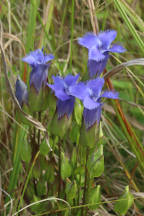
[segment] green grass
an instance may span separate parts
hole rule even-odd
[[[129,193],[125,189],[128,184],[129,189],[133,195],[135,206],[127,203],[128,199],[125,202],[129,209],[126,215],[131,216],[133,210],[135,215],[144,213],[144,198],[143,194],[144,188],[144,150],[143,143],[144,137],[143,133],[144,127],[144,104],[143,100],[144,96],[144,85],[143,66],[138,65],[126,68],[112,76],[110,80],[116,91],[120,92],[120,105],[114,101],[105,101],[109,106],[104,106],[101,127],[102,138],[98,142],[98,150],[94,156],[99,160],[95,162],[100,164],[101,154],[99,158],[99,145],[103,145],[104,157],[104,172],[92,182],[93,188],[101,188],[100,192],[92,193],[90,189],[85,191],[85,201],[83,204],[82,194],[85,183],[84,172],[88,169],[88,173],[93,172],[88,168],[91,164],[85,163],[86,150],[84,148],[82,154],[83,158],[80,160],[78,151],[82,148],[79,144],[81,117],[81,104],[77,104],[70,128],[62,140],[50,133],[46,134],[44,130],[39,132],[40,127],[48,128],[48,124],[53,117],[53,111],[46,111],[42,113],[41,118],[42,127],[37,121],[36,126],[32,125],[25,125],[22,121],[17,118],[15,105],[11,97],[8,92],[8,88],[5,82],[3,63],[1,60],[0,71],[1,69],[0,90],[0,208],[1,206],[0,214],[4,215],[15,215],[16,212],[21,211],[20,215],[70,215],[85,216],[89,210],[89,215],[94,215],[97,211],[99,215],[115,215],[114,208],[115,204],[121,196],[127,197]],[[88,80],[87,65],[87,50],[79,46],[76,39],[89,31],[93,31],[92,26],[89,8],[89,1],[63,0],[24,1],[16,0],[11,1],[1,2],[0,7],[0,14],[1,24],[0,36],[3,43],[8,71],[8,77],[13,88],[13,93],[16,77],[18,74],[28,83],[30,68],[21,62],[21,58],[25,55],[24,52],[28,53],[33,50],[44,47],[45,52],[55,54],[55,59],[50,68],[49,73],[49,82],[51,82],[51,74],[65,75],[69,73],[80,74],[81,80]],[[139,58],[143,58],[144,48],[143,32],[144,28],[144,18],[143,14],[144,6],[144,1],[138,0],[135,6],[133,0],[103,0],[101,1],[94,1],[95,5],[95,9],[92,13],[97,19],[99,30],[114,29],[118,32],[116,41],[121,43],[127,50],[124,54],[115,55],[110,58],[107,67],[107,72],[120,63]],[[66,162],[61,167],[66,170],[61,185],[62,190],[60,199],[56,198],[58,189],[57,176],[59,164],[58,163],[58,143],[61,142],[62,147],[62,160]],[[37,113],[29,113],[35,120],[40,120]],[[38,136],[40,136],[41,144],[41,149],[38,143]],[[52,153],[48,148],[47,141],[53,150]],[[91,183],[88,178],[88,187],[91,187]],[[53,102],[53,97],[49,100]],[[78,188],[81,183],[83,186]],[[127,198],[132,199],[131,195]],[[11,196],[12,206],[10,201]]]

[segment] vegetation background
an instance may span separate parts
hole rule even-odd
[[[115,55],[111,57],[107,66],[107,72],[119,63],[138,58],[142,58],[144,54],[144,1],[140,0],[35,0],[0,0],[0,36],[6,56],[6,61],[8,69],[8,76],[14,91],[17,74],[27,83],[30,70],[21,60],[29,51],[43,47],[47,53],[53,53],[55,57],[55,61],[52,65],[49,73],[49,77],[53,74],[58,74],[65,75],[72,71],[73,74],[80,73],[83,80],[87,80],[87,51],[77,44],[77,38],[94,29],[96,23],[99,27],[99,31],[110,29],[114,29],[118,32],[116,40],[120,42],[127,50],[123,55]],[[129,185],[130,190],[134,197],[134,203],[129,210],[127,216],[139,216],[144,215],[144,158],[143,154],[144,134],[144,70],[143,66],[134,66],[124,69],[111,78],[112,85],[120,94],[120,99],[118,104],[110,102],[104,105],[102,120],[102,125],[104,137],[104,150],[105,166],[104,173],[98,178],[96,178],[96,183],[101,185],[102,203],[96,212],[91,212],[90,215],[116,215],[112,208],[118,198],[124,191],[126,185]],[[29,148],[29,144],[26,140],[25,136],[30,136],[31,131],[26,129],[28,127],[17,121],[15,114],[16,110],[11,97],[8,93],[8,88],[5,82],[3,63],[1,59],[0,72],[0,203],[1,211],[5,215],[7,215],[6,209],[11,206],[9,215],[13,215],[19,202],[23,192],[22,188],[27,189],[27,178],[35,164],[37,157],[35,157],[33,163],[29,163],[31,157]],[[22,129],[17,139],[20,144],[20,149],[13,144],[16,137],[15,130],[15,125]],[[20,173],[15,173],[15,178],[10,178],[11,172],[17,169],[18,165],[21,160],[23,161],[20,168]],[[45,205],[42,210],[37,210],[36,215],[44,215]],[[32,215],[31,210],[28,209],[20,215]],[[40,200],[34,193],[31,202]],[[29,171],[28,173],[24,162],[28,162]],[[27,206],[26,197],[21,207]],[[20,151],[24,154],[18,156],[16,152]],[[120,110],[124,113],[125,118],[120,115]],[[120,103],[121,109],[119,110]],[[41,191],[42,187],[39,186]]]

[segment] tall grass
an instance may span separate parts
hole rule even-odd
[[[19,215],[88,215],[88,209],[90,215],[114,215],[115,208],[114,207],[115,203],[123,201],[123,197],[119,200],[120,195],[124,193],[124,199],[127,206],[130,204],[127,201],[131,202],[133,198],[129,194],[129,190],[133,194],[135,202],[130,208],[126,215],[140,215],[144,213],[143,186],[144,177],[143,173],[144,169],[144,151],[143,142],[144,138],[143,134],[144,128],[143,124],[144,120],[143,83],[144,78],[143,73],[143,66],[133,66],[130,68],[125,68],[114,76],[106,80],[107,85],[110,89],[114,89],[120,93],[120,100],[110,102],[104,106],[101,127],[101,138],[97,144],[104,146],[105,170],[99,177],[95,177],[94,185],[88,182],[85,189],[89,189],[92,185],[97,190],[95,194],[86,190],[85,200],[82,200],[82,192],[85,186],[84,182],[83,167],[85,160],[79,161],[78,154],[74,150],[78,145],[80,133],[81,117],[81,103],[77,104],[71,128],[62,143],[62,168],[66,167],[67,172],[70,172],[70,166],[78,166],[71,178],[66,174],[67,177],[60,181],[61,187],[66,191],[65,195],[61,194],[61,199],[56,198],[57,182],[55,178],[58,171],[58,143],[60,140],[57,136],[53,136],[49,131],[46,135],[34,127],[25,125],[17,117],[17,110],[9,94],[5,81],[3,63],[1,60],[0,99],[0,206],[2,215]],[[118,64],[125,61],[143,57],[144,48],[143,33],[144,27],[143,14],[144,2],[138,0],[135,8],[133,5],[134,1],[117,0],[109,1],[88,1],[64,0],[56,1],[52,0],[34,1],[36,0],[26,1],[15,0],[11,1],[2,1],[0,7],[1,12],[0,17],[1,21],[0,34],[1,39],[6,56],[6,60],[8,71],[8,77],[14,89],[16,74],[19,73],[23,80],[28,84],[28,80],[30,69],[19,63],[24,52],[28,53],[35,49],[44,47],[48,53],[54,53],[55,57],[55,61],[49,71],[49,80],[51,83],[51,75],[56,74],[65,75],[70,72],[74,74],[79,73],[84,81],[87,79],[87,52],[77,44],[76,39],[86,32],[91,31],[110,29],[114,29],[118,31],[117,41],[120,41],[127,50],[126,54],[111,56],[106,70],[108,71]],[[53,110],[41,114],[41,123],[47,128],[47,121],[52,120]],[[101,155],[98,151],[96,163],[101,164]],[[39,133],[42,141],[40,147],[37,143],[37,137]],[[76,181],[84,186],[77,190]],[[51,152],[47,145],[47,139],[54,152]],[[12,210],[10,207],[10,197],[12,197]],[[38,115],[36,112],[33,117],[38,120]],[[87,162],[84,167],[87,171]],[[82,173],[80,178],[78,172]],[[125,186],[129,184],[129,188]],[[119,206],[124,205],[120,203]]]

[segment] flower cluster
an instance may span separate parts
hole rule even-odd
[[[117,44],[114,44],[111,46],[112,41],[116,38],[117,32],[113,30],[106,30],[108,31],[101,32],[97,35],[93,33],[87,33],[82,37],[78,39],[78,43],[88,49],[88,65],[90,76],[91,77],[96,76],[94,75],[100,76],[106,66],[109,56],[109,52],[112,52],[121,53],[125,51],[125,49],[121,46]]]
[[[48,55],[44,55],[42,50],[38,49],[38,50],[31,52],[29,52],[31,53],[22,59],[22,60],[27,63],[32,67],[32,70],[30,74],[30,86],[32,86],[32,84],[38,93],[43,84],[45,86],[47,83],[48,70],[50,63],[47,64],[47,62],[51,61],[54,57],[52,54]]]
[[[83,116],[86,128],[87,130],[96,123],[99,124],[100,120],[103,103],[103,98],[107,98],[118,99],[118,93],[111,91],[102,91],[104,84],[104,78],[99,77],[103,71],[106,66],[109,56],[109,52],[115,52],[120,53],[126,51],[123,47],[117,44],[111,45],[112,41],[116,38],[116,31],[112,30],[108,30],[110,31],[101,32],[97,35],[93,33],[87,33],[82,37],[78,39],[78,43],[88,49],[88,66],[91,79],[94,75],[98,76],[86,82],[78,82],[79,75],[74,76],[70,74],[64,78],[59,76],[53,76],[54,85],[47,82],[48,70],[50,63],[46,63],[50,61],[55,57],[52,55],[44,55],[42,50],[39,49],[30,53],[30,54],[23,58],[22,60],[27,63],[33,68],[30,74],[30,88],[32,85],[38,94],[43,85],[49,87],[54,93],[57,99],[57,111],[59,120],[65,115],[69,118],[72,113],[74,108],[75,98],[81,99],[84,107]],[[19,78],[16,83],[16,96],[21,106],[25,103],[28,104],[28,94],[26,85]]]
[[[96,121],[98,125],[99,124],[101,113],[101,109],[103,104],[102,102],[102,98],[107,98],[118,99],[118,92],[106,91],[102,93],[102,89],[104,84],[104,79],[98,77],[98,78],[88,81],[86,84],[82,83],[80,83],[73,87],[72,91],[73,95],[74,95],[81,100],[82,100],[84,106],[84,110],[83,114],[85,123],[87,129],[93,125]]]
[[[75,76],[71,75],[68,75],[64,78],[58,76],[54,77],[53,75],[54,85],[47,84],[55,93],[55,95],[58,99],[57,104],[58,118],[60,118],[64,116],[66,114],[69,118],[71,114],[72,114],[74,106],[75,98],[72,93],[72,89],[76,84],[77,81],[79,77],[79,75]]]
[[[47,85],[48,69],[50,65],[51,64],[47,62],[49,62],[55,57],[51,54],[47,55],[44,55],[43,51],[39,49],[32,52],[29,52],[31,53],[22,59],[22,60],[30,65],[32,69],[30,75],[29,84],[31,89],[32,87],[35,89],[36,93],[40,93],[39,92],[42,87],[48,86]],[[21,107],[24,105],[22,104],[28,104],[28,92],[26,84],[18,77],[16,83],[16,89],[15,93],[17,100],[18,100]]]

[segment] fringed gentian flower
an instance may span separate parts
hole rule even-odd
[[[103,103],[102,102],[102,98],[108,98],[117,99],[118,97],[118,93],[116,92],[110,91],[106,91],[102,93],[102,89],[104,84],[104,79],[102,78],[98,78],[88,81],[86,85],[83,83],[78,83],[76,86],[72,87],[71,91],[72,95],[78,98],[83,101],[84,109],[83,115],[85,124],[86,125],[86,129],[88,129],[96,123],[99,124],[101,115],[101,111]]]
[[[121,53],[125,51],[125,49],[121,46],[117,44],[114,44],[111,46],[112,41],[116,38],[117,32],[113,30],[106,30],[108,31],[101,32],[97,35],[93,33],[86,33],[83,37],[79,38],[78,39],[78,43],[88,49],[88,66],[90,74],[90,77],[92,77],[96,75],[99,76],[103,71],[106,66],[109,56],[109,52],[112,52]]]
[[[76,83],[79,77],[79,75],[74,76],[72,75],[68,75],[64,78],[63,78],[59,76],[53,76],[54,83],[53,85],[49,84],[47,85],[55,92],[55,96],[58,98],[57,105],[58,118],[60,119],[61,118],[65,115],[69,118],[73,111],[75,99],[74,96],[71,95],[71,88],[76,85]]]
[[[34,87],[38,93],[39,92],[42,86],[46,86],[47,82],[48,72],[48,70],[50,63],[47,64],[47,62],[51,61],[54,57],[52,54],[46,55],[44,55],[43,51],[39,49],[36,50],[30,53],[30,54],[23,58],[22,60],[27,63],[32,67],[32,70],[30,74],[30,86],[34,86]]]
[[[18,77],[16,82],[15,91],[15,95],[21,107],[24,105],[22,104],[27,104],[28,102],[28,93],[26,84],[19,78],[21,77]]]

